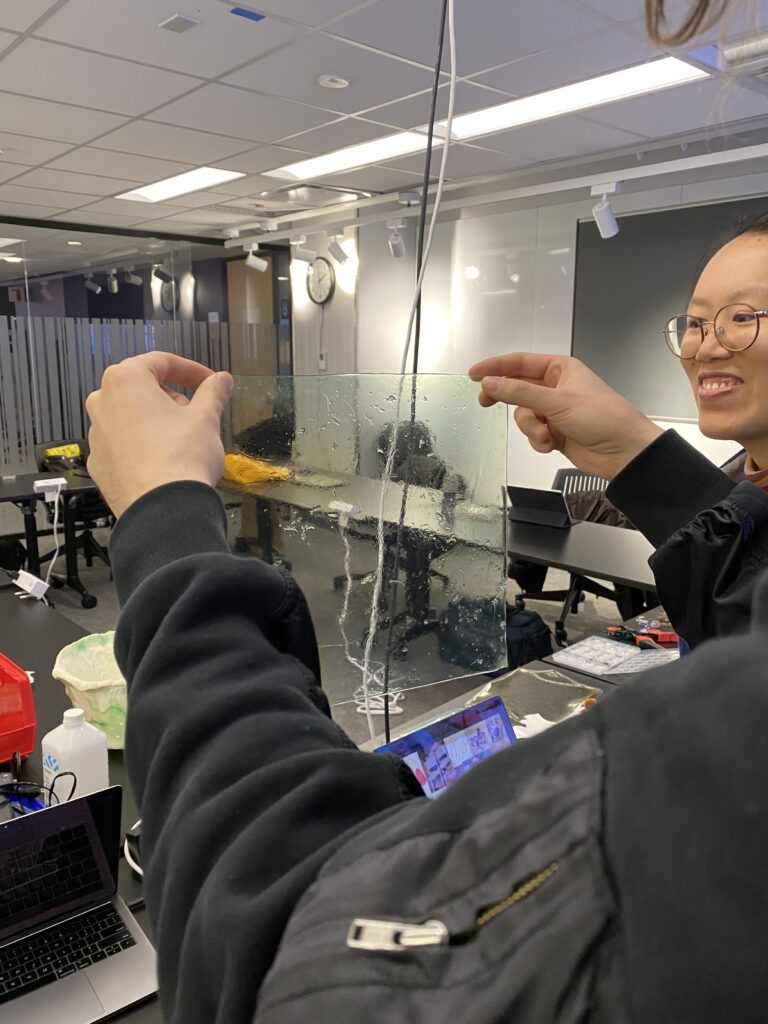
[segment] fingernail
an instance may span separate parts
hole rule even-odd
[[[503,382],[503,378],[490,376],[483,378],[482,383],[483,390],[490,394],[498,393],[501,389]]]
[[[234,388],[234,379],[231,374],[222,371],[221,376],[223,381],[226,389],[230,395]]]

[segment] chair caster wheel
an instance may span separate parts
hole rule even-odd
[[[567,646],[567,632],[563,626],[556,625],[555,630],[555,639],[557,644],[562,647]]]
[[[98,600],[94,595],[86,593],[82,595],[81,600],[81,604],[83,608],[87,609],[91,609],[97,606]]]
[[[525,603],[522,595],[519,594],[515,596],[514,605],[516,610],[525,610]]]

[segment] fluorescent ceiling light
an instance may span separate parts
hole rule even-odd
[[[452,126],[452,138],[465,140],[574,112],[708,78],[710,73],[674,57],[665,57],[632,67],[455,117]],[[381,163],[424,150],[428,142],[422,131],[409,131],[389,136],[264,172],[265,176],[291,180],[307,181],[370,164]],[[441,139],[434,139],[435,147],[441,144]],[[446,123],[441,121],[440,126],[446,130]]]
[[[666,57],[583,81],[455,117],[452,126],[452,134],[459,139],[469,139],[566,114],[700,80],[709,77],[708,72],[673,57]]]
[[[3,248],[23,242],[23,239],[15,238],[4,238],[0,237],[0,248]]]
[[[82,241],[72,240],[68,240],[67,243],[70,246],[82,246],[83,242]]]
[[[23,258],[16,256],[9,256],[4,256],[4,261],[8,263],[12,263],[17,264],[23,262]]]
[[[262,172],[267,176],[290,180],[303,181],[312,179],[362,166],[383,162],[424,150],[427,144],[427,137],[415,132],[403,132],[342,149],[328,154],[312,158],[270,171]]]
[[[245,176],[244,172],[239,172],[207,167],[202,167],[153,183],[117,196],[118,199],[153,203],[207,188]]]

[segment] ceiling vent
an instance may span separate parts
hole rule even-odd
[[[185,14],[176,13],[159,23],[158,27],[176,33],[182,33],[200,24],[200,20]]]

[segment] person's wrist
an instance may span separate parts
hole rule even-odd
[[[107,497],[107,501],[114,515],[118,518],[125,513],[128,508],[145,495],[167,484],[187,482],[194,482],[203,484],[211,487],[215,487],[209,476],[203,473],[194,471],[185,473],[171,472],[164,474],[155,474],[142,480],[122,493],[116,494],[113,498]]]
[[[625,441],[616,457],[609,462],[605,478],[611,480],[616,476],[636,457],[665,432],[656,424],[644,416],[635,423],[632,430],[628,432]]]

